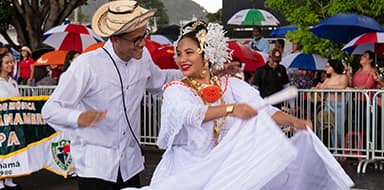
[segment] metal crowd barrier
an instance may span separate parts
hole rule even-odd
[[[18,87],[20,96],[48,96],[52,94],[56,86],[33,86],[21,85],[19,86]]]
[[[369,90],[353,89],[333,90],[307,89],[299,89],[299,95],[295,100],[293,106],[291,102],[285,102],[282,107],[292,107],[295,109],[290,109],[291,113],[302,119],[308,119],[313,121],[313,129],[324,144],[335,157],[342,161],[346,159],[356,159],[359,163],[357,167],[357,173],[366,173],[366,168],[369,163],[375,163],[375,168],[379,162],[384,159],[384,154],[383,143],[384,133],[381,129],[384,124],[382,120],[384,108],[382,107],[384,90]]]
[[[293,101],[288,101],[283,103],[282,109],[296,116],[301,119],[313,120],[313,130],[333,155],[339,160],[354,159],[359,162],[357,168],[357,172],[365,173],[368,163],[374,163],[376,167],[382,168],[381,162],[384,161],[384,129],[382,131],[384,111],[383,107],[384,99],[384,90],[364,90],[354,89],[332,90],[308,89],[300,89],[298,97]],[[161,108],[161,97],[146,93],[142,102],[141,117],[141,143],[144,145],[155,145],[160,126]],[[24,86],[19,86],[20,94],[24,96],[49,95],[53,92],[55,86],[40,86],[36,87]],[[285,129],[284,130],[288,136],[293,135],[294,131]]]

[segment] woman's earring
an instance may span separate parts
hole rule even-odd
[[[200,73],[200,77],[204,77],[206,75],[208,68],[208,62],[205,62],[204,64],[204,68],[202,72]]]
[[[206,75],[207,71],[205,68],[200,74],[201,79],[202,78]]]

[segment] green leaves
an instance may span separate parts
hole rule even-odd
[[[301,44],[305,53],[315,53],[327,58],[343,59],[352,57],[340,49],[345,45],[316,37],[309,30],[310,26],[313,26],[317,24],[323,19],[341,13],[354,13],[372,17],[380,23],[384,23],[384,17],[382,17],[382,13],[384,10],[384,0],[305,0],[265,0],[265,5],[270,8],[281,11],[288,21],[299,26],[298,31],[290,32],[285,36],[292,41]]]

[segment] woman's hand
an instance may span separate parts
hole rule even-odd
[[[293,121],[293,127],[294,125],[295,129],[306,129],[308,127],[311,129],[313,129],[312,122],[309,120],[305,120],[295,119],[294,123]]]
[[[246,104],[236,104],[235,106],[234,104],[234,109],[232,113],[229,115],[240,118],[241,119],[248,119],[252,117],[257,115],[257,111],[253,109],[250,105]]]
[[[380,82],[381,78],[378,72],[372,72],[372,76],[373,78],[376,82]]]
[[[79,117],[77,122],[80,127],[95,127],[95,123],[104,119],[106,115],[107,111],[106,110],[100,111],[92,110],[91,110],[81,113]]]

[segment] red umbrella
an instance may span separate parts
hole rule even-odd
[[[147,38],[145,46],[146,46],[155,64],[159,66],[162,69],[176,69],[178,68],[174,60],[174,49],[172,45],[162,45],[159,43],[151,40]],[[104,46],[105,42],[100,42],[98,43],[92,44],[86,48],[83,52],[83,53],[95,50],[96,49]]]
[[[83,25],[77,24],[66,24],[64,25],[60,25],[52,28],[43,34],[43,43],[51,46],[59,50],[66,50],[68,51],[73,50],[84,51],[82,50],[94,43],[104,41],[100,37],[96,36],[91,29]]]
[[[178,69],[178,68],[174,60],[174,47],[171,45],[164,45],[156,50],[155,52],[151,54],[153,61],[162,69]]]
[[[266,62],[262,53],[257,51],[252,50],[245,45],[239,42],[235,41],[228,41],[228,47],[233,50],[232,58],[233,57],[236,61],[236,59],[241,60],[239,61],[245,64],[244,72],[245,71],[256,71],[256,69],[264,65],[265,63]]]
[[[149,39],[151,38],[147,38],[146,41],[145,45],[150,52],[154,52],[155,51],[159,48],[163,46],[159,43],[151,40]]]
[[[153,41],[148,38],[146,40],[146,46],[149,51],[152,58],[155,64],[159,66],[162,69],[176,69],[178,68],[174,60],[174,47],[171,45],[163,45],[157,42]]]
[[[67,51],[59,50],[54,50],[56,51],[51,51],[44,54],[38,59],[37,60],[34,64],[36,66],[56,65],[64,65],[65,58],[67,53]]]

